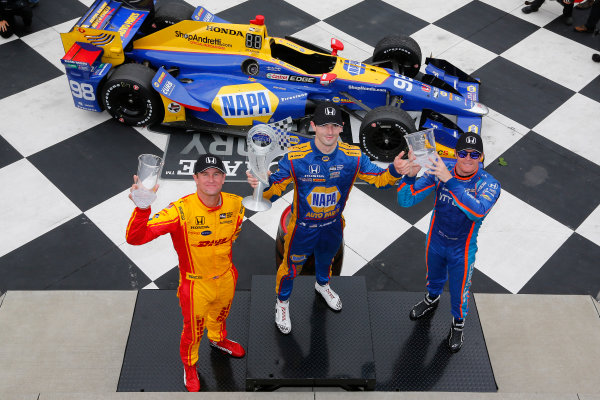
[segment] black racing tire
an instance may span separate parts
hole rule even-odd
[[[156,72],[150,68],[140,64],[131,63],[118,66],[103,86],[101,91],[102,101],[104,107],[112,117],[127,125],[134,126],[147,126],[162,120],[164,115],[164,108],[161,100],[159,96],[152,87],[152,79]]]
[[[376,64],[379,66],[392,69],[396,72],[408,77],[415,77],[418,73],[421,66],[422,55],[420,47],[416,41],[410,37],[405,35],[389,35],[380,40],[375,46],[372,59],[374,63],[384,61],[386,62]]]
[[[163,1],[156,11],[151,26],[153,30],[160,30],[185,20],[191,20],[195,9],[194,7],[184,2],[170,1]]]
[[[365,116],[361,124],[359,136],[361,150],[373,160],[384,162],[392,162],[395,157],[402,151],[408,152],[408,146],[404,135],[415,132],[416,128],[413,120],[407,112],[399,108],[391,106],[383,106],[371,110]]]
[[[288,206],[282,213],[278,227],[276,241],[275,256],[276,260],[275,267],[276,272],[283,260],[284,248],[284,238],[287,231],[287,226],[291,213],[291,206]],[[343,240],[332,262],[332,275],[337,276],[341,274],[344,252],[344,242]],[[302,269],[300,275],[315,275],[314,255],[311,255],[304,264]]]

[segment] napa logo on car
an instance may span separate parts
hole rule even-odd
[[[340,192],[337,187],[324,187],[318,186],[313,188],[306,198],[308,204],[313,211],[311,214],[306,216],[310,218],[327,218],[333,216],[337,213],[336,206],[341,197]]]
[[[212,103],[212,107],[229,125],[252,125],[254,120],[267,123],[275,111],[279,103],[278,97],[262,85],[258,83],[226,86],[221,88],[215,97]]]

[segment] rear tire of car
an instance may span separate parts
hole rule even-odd
[[[180,2],[167,2],[163,1],[160,6],[156,11],[151,27],[155,30],[160,30],[185,20],[191,20],[195,9],[194,7],[186,3]]]
[[[374,50],[372,59],[374,63],[385,61],[385,62],[376,64],[381,67],[392,69],[396,72],[408,77],[415,77],[418,73],[421,66],[422,53],[420,47],[416,41],[410,37],[405,35],[389,35],[380,40],[376,45]]]
[[[118,66],[103,86],[101,91],[102,101],[104,107],[112,117],[127,125],[134,126],[146,126],[162,120],[164,113],[164,108],[161,100],[159,96],[152,87],[152,80],[156,72],[150,68],[140,64],[131,63]]]
[[[284,248],[284,238],[287,231],[287,226],[291,213],[291,206],[288,206],[283,212],[280,218],[276,239],[275,258],[276,258],[275,271],[277,271],[283,260]],[[340,276],[343,263],[344,249],[344,243],[343,240],[332,262],[332,275],[336,276]],[[315,275],[314,255],[310,255],[302,267],[300,275]]]
[[[365,116],[361,124],[359,136],[360,145],[364,153],[374,160],[384,162],[392,162],[397,155],[402,151],[408,152],[408,147],[404,135],[415,132],[416,128],[413,120],[407,112],[399,108],[391,106],[383,106],[371,110]]]

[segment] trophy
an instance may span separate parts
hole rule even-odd
[[[143,154],[138,157],[137,183],[138,188],[131,193],[132,198],[137,206],[143,209],[149,207],[156,198],[156,194],[153,189],[158,182],[158,178],[160,174],[163,164],[162,158],[158,156],[150,154]]]
[[[248,161],[251,173],[259,180],[258,186],[255,188],[252,196],[248,196],[243,199],[242,204],[248,209],[252,211],[265,211],[271,208],[271,202],[262,197],[264,189],[269,186],[269,166],[274,159],[286,153],[288,148],[292,146],[289,135],[289,131],[279,128],[282,126],[288,126],[292,119],[288,119],[269,124],[260,124],[255,126],[250,129],[247,135],[247,147]]]

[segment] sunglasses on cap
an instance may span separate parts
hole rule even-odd
[[[462,150],[457,152],[458,157],[462,158],[466,158],[468,154],[470,158],[474,160],[478,160],[480,158],[481,154],[481,153],[477,151],[467,152],[466,150]]]

